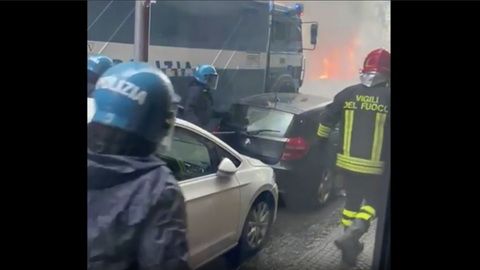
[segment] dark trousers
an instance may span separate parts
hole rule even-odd
[[[342,169],[337,172],[337,175],[343,179],[344,188],[346,193],[346,200],[344,209],[342,213],[342,224],[346,227],[350,226],[355,219],[361,219],[369,221],[375,217],[375,208],[377,204],[379,188],[380,188],[381,175],[373,175],[350,172]],[[365,204],[362,203],[365,199]]]

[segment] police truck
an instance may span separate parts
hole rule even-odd
[[[304,50],[312,50],[316,48],[318,22],[302,22],[303,5],[299,4],[288,6],[277,4],[272,1],[156,1],[151,7],[149,53],[149,63],[164,71],[170,78],[178,94],[185,100],[189,84],[192,80],[195,67],[200,64],[210,64],[216,67],[219,74],[217,90],[213,92],[214,110],[221,112],[228,111],[232,103],[242,98],[267,92],[298,92],[302,84],[305,72],[305,63]],[[87,54],[103,54],[112,58],[116,64],[132,60],[134,51],[134,25],[135,1],[115,1],[88,1],[88,12],[87,29],[88,35]],[[302,39],[302,28],[306,25],[310,25],[309,48],[305,48]]]

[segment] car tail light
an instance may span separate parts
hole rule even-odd
[[[309,147],[307,142],[303,139],[299,137],[297,138],[291,138],[287,139],[283,154],[282,153],[281,159],[286,161],[289,160],[296,160],[301,158],[304,157],[307,152]]]

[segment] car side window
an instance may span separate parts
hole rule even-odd
[[[217,146],[218,156],[219,154],[220,160],[220,161],[224,159],[225,158],[227,158],[231,160],[237,168],[240,166],[241,162],[242,161],[238,159],[227,151],[221,147]]]
[[[182,128],[176,127],[172,142],[172,146],[170,151],[157,152],[157,156],[166,162],[168,167],[171,169],[178,181],[186,180],[211,174],[216,173],[219,163],[217,149],[215,144],[202,136],[188,130]]]

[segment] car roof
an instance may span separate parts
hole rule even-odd
[[[318,96],[300,93],[267,93],[265,94],[255,95],[243,99],[236,103],[239,104],[248,105],[260,107],[270,108],[295,114],[300,114],[304,112],[324,107],[333,101],[329,98]]]
[[[206,131],[196,125],[193,124],[185,120],[178,118],[176,118],[175,123],[176,126],[184,127],[188,127],[193,130],[200,132],[198,133],[203,133],[207,132],[208,134],[208,131]]]

